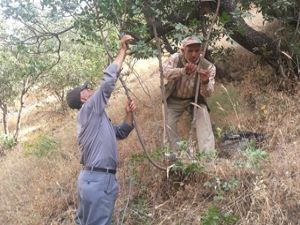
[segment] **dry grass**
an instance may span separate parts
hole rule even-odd
[[[212,119],[216,126],[220,126],[224,129],[231,127],[238,129],[237,124],[243,130],[250,130],[265,133],[267,138],[263,146],[269,154],[268,158],[259,169],[253,168],[237,168],[234,161],[219,159],[212,164],[204,164],[206,169],[204,173],[196,174],[182,180],[176,176],[167,179],[166,174],[153,169],[145,159],[139,159],[132,165],[129,154],[122,155],[122,162],[119,179],[121,187],[121,194],[118,200],[116,214],[118,225],[123,215],[123,210],[126,209],[125,220],[124,224],[200,224],[201,218],[209,206],[213,204],[219,207],[224,212],[232,212],[240,218],[237,224],[298,224],[299,218],[297,214],[299,210],[299,170],[296,155],[299,150],[297,146],[299,142],[299,104],[298,95],[292,97],[281,93],[275,92],[271,84],[267,85],[268,81],[272,75],[270,68],[255,65],[245,74],[246,78],[243,82],[234,87],[226,86],[227,90],[232,89],[231,101],[222,101],[226,110],[221,110],[217,107],[212,107]],[[238,187],[225,193],[222,200],[216,201],[212,198],[216,194],[212,188],[203,187],[203,183],[217,178],[224,182],[228,181],[233,178],[238,181]],[[153,135],[152,123],[146,122],[142,119],[147,119],[151,113],[160,111],[160,105],[154,105],[155,109],[151,109],[147,112],[143,111],[143,115],[138,113],[145,136],[150,139],[148,144],[157,143],[157,135]],[[226,99],[226,94],[219,86],[216,91],[216,99],[220,101]],[[241,53],[238,57],[240,65],[251,62],[251,56],[243,57]],[[132,146],[136,147],[135,140],[130,139],[126,143],[125,151]],[[128,176],[134,180],[131,191],[129,189]],[[232,103],[237,104],[237,113],[233,110]],[[151,118],[156,117],[158,113],[154,113]],[[239,159],[239,154],[234,159]]]
[[[26,155],[24,150],[21,145],[8,154],[1,164],[1,171],[0,175],[1,183],[0,194],[1,198],[0,213],[1,211],[0,224],[29,224],[33,225],[48,224],[66,224],[64,220],[69,220],[71,225],[75,207],[76,195],[76,174],[79,169],[76,142],[74,132],[74,125],[72,120],[64,118],[63,124],[61,116],[46,123],[42,120],[36,122],[44,123],[42,131],[37,130],[27,135],[26,140],[31,140],[31,138],[36,136],[40,133],[46,134],[56,139],[60,143],[55,151],[44,157],[37,157],[34,155]]]
[[[196,172],[185,175],[178,173],[170,173],[170,177],[152,166],[144,156],[136,135],[132,133],[128,139],[119,143],[119,165],[118,176],[120,191],[115,210],[114,223],[131,225],[142,224],[200,224],[209,207],[214,205],[220,209],[222,213],[230,212],[240,218],[237,224],[250,225],[299,225],[300,198],[299,149],[300,140],[299,95],[289,96],[274,91],[269,81],[272,73],[268,68],[257,65],[253,57],[242,51],[235,56],[240,60],[235,60],[237,69],[244,65],[245,80],[237,84],[224,84],[227,92],[218,83],[215,94],[210,100],[212,122],[224,131],[231,129],[238,129],[264,132],[268,136],[262,147],[269,155],[259,168],[236,167],[236,162],[243,159],[242,153],[238,153],[230,159],[220,158],[200,161],[205,169],[200,173]],[[72,224],[76,206],[76,181],[79,169],[79,159],[75,136],[75,116],[74,112],[64,115],[52,111],[54,106],[49,104],[25,115],[24,122],[28,130],[22,134],[22,141],[31,141],[40,134],[46,134],[59,142],[55,151],[44,157],[39,158],[33,155],[25,156],[26,151],[21,144],[6,156],[0,163],[0,215],[0,224],[37,225]],[[127,79],[128,85],[135,94],[134,98],[138,106],[137,121],[148,149],[157,162],[166,165],[161,156],[157,156],[162,146],[162,123],[159,78],[158,74],[151,71],[157,71],[156,61],[142,62],[147,68],[139,70],[143,87],[132,76]],[[126,99],[121,88],[119,86],[109,102],[108,112],[113,122],[122,121]],[[188,129],[186,116],[180,123],[180,131],[184,134]],[[232,181],[237,181],[236,185],[225,191],[223,185],[228,184]]]

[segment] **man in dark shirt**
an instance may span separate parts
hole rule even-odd
[[[136,108],[133,101],[127,103],[126,108],[126,116],[124,122],[119,125],[113,125],[105,112],[105,108],[113,90],[124,59],[126,55],[127,43],[133,39],[130,35],[126,35],[121,38],[119,52],[113,63],[106,68],[100,87],[97,91],[90,90],[86,82],[82,87],[77,87],[69,91],[67,95],[67,103],[71,108],[80,110],[77,116],[77,137],[81,155],[81,163],[83,166],[78,179],[78,192],[79,204],[75,221],[79,225],[102,225],[111,224],[112,215],[118,191],[118,184],[115,176],[117,165],[117,139],[125,139],[133,129],[133,120],[132,113]]]

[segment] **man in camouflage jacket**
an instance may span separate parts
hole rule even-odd
[[[206,98],[210,96],[214,89],[216,69],[212,63],[205,59],[201,59],[201,40],[193,35],[185,39],[182,43],[181,52],[173,54],[170,57],[164,65],[163,70],[165,79],[169,82],[165,85],[165,90],[167,102],[167,112],[168,120],[167,129],[169,140],[169,142],[174,150],[178,150],[178,142],[180,139],[177,133],[177,122],[184,111],[188,111],[192,115],[193,111],[193,107],[191,104],[195,99],[197,79],[198,75],[200,78],[200,85],[197,105],[198,103],[199,106],[196,111],[196,127],[199,151],[209,151],[214,150],[214,139],[207,107]]]

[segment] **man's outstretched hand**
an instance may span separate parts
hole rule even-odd
[[[120,41],[120,48],[125,49],[129,48],[127,47],[130,42],[134,40],[134,38],[130,35],[126,35],[122,36],[122,37]]]
[[[130,35],[123,35],[120,41],[120,47],[119,52],[115,59],[114,58],[113,64],[116,64],[117,66],[117,70],[119,73],[122,67],[122,64],[126,55],[127,46],[130,41],[134,40],[134,38]]]

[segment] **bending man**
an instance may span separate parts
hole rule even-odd
[[[200,39],[194,36],[190,36],[183,40],[182,45],[181,52],[173,54],[164,65],[164,75],[168,82],[166,85],[167,111],[168,121],[167,128],[170,145],[173,149],[178,150],[178,142],[180,139],[177,133],[177,121],[184,111],[188,111],[192,117],[193,115],[193,107],[192,103],[194,102],[196,90],[197,77],[200,76],[200,85],[198,101],[197,103],[199,106],[196,111],[196,126],[198,145],[200,151],[214,151],[215,143],[210,120],[206,101],[206,97],[210,96],[214,89],[215,78],[216,69],[214,65],[206,59],[200,60],[201,52],[201,43]]]

